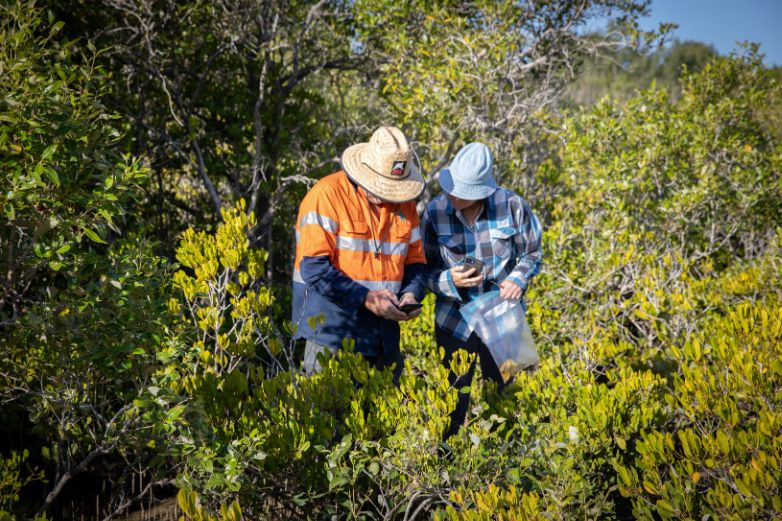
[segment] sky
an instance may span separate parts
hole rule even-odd
[[[737,41],[747,40],[761,44],[761,52],[765,54],[765,64],[771,66],[782,66],[782,0],[652,0],[650,16],[643,18],[639,21],[642,29],[650,29],[657,28],[661,22],[675,22],[679,27],[672,32],[670,39],[687,40],[694,40],[713,45],[719,54],[726,55],[733,51],[738,50]]]

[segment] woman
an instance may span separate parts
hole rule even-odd
[[[492,154],[483,143],[470,143],[458,152],[448,168],[440,173],[440,184],[444,191],[428,204],[422,219],[425,252],[429,269],[428,288],[436,294],[436,341],[445,351],[444,364],[448,365],[454,352],[461,348],[478,355],[483,375],[496,382],[500,391],[504,386],[499,370],[485,344],[472,330],[460,314],[460,307],[484,292],[499,288],[501,298],[521,300],[531,279],[539,271],[541,255],[541,226],[524,199],[512,191],[498,187],[494,179]],[[451,416],[451,425],[443,437],[448,438],[464,423],[469,405],[469,393],[459,393],[457,405]],[[470,387],[475,367],[474,361],[468,372],[457,379],[455,373],[450,374],[451,383],[458,388]]]

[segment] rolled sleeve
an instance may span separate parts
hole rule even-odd
[[[447,269],[442,271],[439,276],[436,284],[437,288],[436,293],[449,297],[461,300],[461,297],[458,290],[453,281],[451,270]]]

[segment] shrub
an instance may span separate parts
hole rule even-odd
[[[34,2],[12,2],[0,6],[0,89],[4,93],[0,105],[0,195],[0,249],[3,253],[4,275],[0,284],[0,399],[3,405],[3,433],[14,443],[0,450],[26,450],[45,478],[47,490],[42,504],[29,505],[22,499],[15,512],[29,517],[32,507],[42,513],[53,508],[72,479],[97,469],[129,476],[131,467],[148,467],[155,472],[143,427],[132,405],[148,374],[154,370],[154,349],[162,336],[166,264],[152,254],[150,242],[131,234],[119,241],[124,215],[147,172],[139,162],[118,150],[114,117],[101,102],[106,91],[106,74],[91,64],[95,55],[59,38],[62,22],[46,21]],[[20,469],[19,483],[23,485],[39,473]],[[101,465],[114,457],[121,465]]]
[[[680,101],[672,103],[663,92],[651,90],[623,104],[609,102],[563,119],[561,170],[542,173],[563,183],[559,200],[538,202],[552,220],[545,234],[548,264],[528,294],[530,321],[543,357],[539,369],[521,374],[501,395],[479,378],[470,390],[473,406],[465,426],[444,445],[440,438],[456,397],[432,339],[433,304],[430,296],[419,319],[401,327],[407,367],[397,389],[386,372],[377,372],[348,350],[324,362],[324,372],[306,379],[292,365],[278,373],[256,370],[268,355],[264,348],[243,358],[239,401],[223,409],[222,422],[187,439],[211,441],[195,449],[200,467],[191,464],[182,481],[202,493],[212,507],[239,499],[246,514],[268,513],[283,503],[289,516],[411,519],[427,515],[442,519],[701,518],[770,519],[778,514],[778,420],[780,287],[780,216],[779,147],[752,118],[763,93],[774,89],[754,56],[720,60],[687,81]],[[191,395],[187,422],[202,424],[199,398]],[[229,329],[236,319],[226,307],[217,323]],[[456,371],[465,371],[469,359],[462,355],[455,362]],[[205,236],[187,247],[198,248],[213,241]],[[190,371],[205,370],[194,357]],[[203,288],[220,287],[214,280]]]

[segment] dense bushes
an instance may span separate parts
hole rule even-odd
[[[0,448],[0,509],[23,516],[48,508],[56,514],[57,497],[74,474],[98,468],[122,490],[124,476],[140,465],[154,484],[177,478],[181,508],[193,519],[283,518],[442,519],[776,519],[782,510],[782,228],[782,148],[764,115],[764,100],[779,99],[778,88],[754,54],[712,61],[702,72],[685,78],[678,101],[655,89],[622,103],[605,100],[593,108],[559,118],[558,153],[537,174],[549,184],[525,196],[545,220],[546,267],[528,293],[529,317],[542,356],[539,369],[523,373],[500,395],[480,378],[471,390],[473,406],[463,429],[445,444],[440,440],[456,398],[433,338],[433,301],[427,298],[422,316],[401,328],[406,367],[399,386],[348,349],[324,363],[324,372],[306,379],[296,371],[299,357],[274,288],[267,286],[267,253],[251,246],[257,217],[242,202],[223,208],[221,221],[211,233],[190,229],[181,236],[174,270],[152,252],[152,245],[132,232],[116,239],[145,169],[117,149],[110,117],[100,104],[103,75],[69,58],[73,48],[48,41],[50,31],[32,9],[4,8],[3,61],[0,157],[4,176],[0,199],[6,219],[0,226],[0,242],[18,276],[3,280],[0,386],[4,416],[16,419],[10,449]],[[40,479],[48,479],[40,499],[20,500]],[[111,511],[140,499],[117,494]],[[452,364],[457,373],[467,370],[469,359],[460,354]]]
[[[33,6],[21,3],[2,7],[0,62],[2,69],[0,88],[4,96],[0,102],[0,167],[3,173],[0,205],[4,218],[0,226],[0,240],[7,274],[0,283],[0,315],[3,321],[16,319],[27,311],[28,307],[43,298],[41,294],[48,285],[62,285],[57,276],[64,278],[77,272],[88,262],[84,257],[92,244],[103,244],[111,230],[118,231],[122,217],[122,203],[145,176],[140,164],[121,154],[117,147],[119,136],[112,117],[100,101],[106,90],[105,72],[84,62],[90,58],[81,55],[74,42],[62,42],[56,37],[63,23],[45,24]]]
[[[125,210],[137,194],[146,173],[140,163],[121,153],[114,119],[100,101],[106,89],[104,72],[90,65],[92,53],[55,37],[62,24],[46,23],[32,3],[17,2],[0,6],[0,91],[0,184],[0,205],[4,214],[0,224],[3,275],[0,285],[0,393],[3,414],[1,461],[10,466],[0,483],[0,509],[13,511],[25,502],[19,486],[34,478],[37,492],[33,511],[52,509],[72,479],[96,467],[124,481],[133,466],[150,467],[144,427],[132,404],[154,367],[155,346],[163,336],[165,261],[154,255],[147,240],[131,233],[121,240],[111,240],[122,229]],[[115,459],[110,470],[104,466],[107,455]],[[119,494],[118,505],[128,499]],[[29,456],[23,467],[20,456]]]
[[[431,301],[420,319],[403,327],[403,342],[409,360],[399,389],[350,353],[329,362],[323,374],[308,379],[286,372],[263,379],[253,369],[242,407],[254,413],[229,424],[234,431],[221,445],[226,455],[254,443],[256,463],[247,463],[226,483],[202,486],[190,475],[188,483],[218,502],[237,497],[248,515],[286,504],[294,516],[410,519],[430,514],[442,519],[559,519],[584,518],[773,519],[780,511],[780,350],[782,346],[781,214],[780,147],[756,118],[760,101],[777,88],[753,55],[716,61],[685,82],[681,100],[674,103],[654,89],[624,103],[607,102],[563,120],[560,164],[543,173],[561,184],[558,199],[531,201],[552,217],[546,233],[547,267],[529,294],[530,314],[543,356],[538,370],[523,374],[499,397],[488,383],[472,388],[474,407],[465,428],[446,445],[440,444],[444,414],[454,401],[431,338]]]
[[[700,74],[686,79],[681,100],[672,104],[664,92],[652,90],[623,104],[607,102],[563,120],[561,137],[564,144],[558,166],[542,174],[561,183],[558,199],[530,201],[552,217],[546,231],[547,267],[529,294],[530,314],[543,356],[539,370],[521,376],[501,397],[494,394],[490,385],[476,386],[470,423],[449,444],[451,458],[439,456],[442,415],[453,401],[430,338],[431,302],[422,318],[402,329],[409,362],[399,390],[349,354],[327,365],[326,373],[306,380],[285,373],[257,383],[254,432],[266,459],[253,471],[252,493],[238,489],[247,513],[263,503],[260,491],[305,507],[297,514],[413,518],[425,512],[449,519],[535,518],[668,518],[773,519],[780,510],[779,412],[780,285],[780,148],[761,123],[762,101],[776,88],[753,55],[715,61]],[[242,446],[243,435],[232,439]]]

